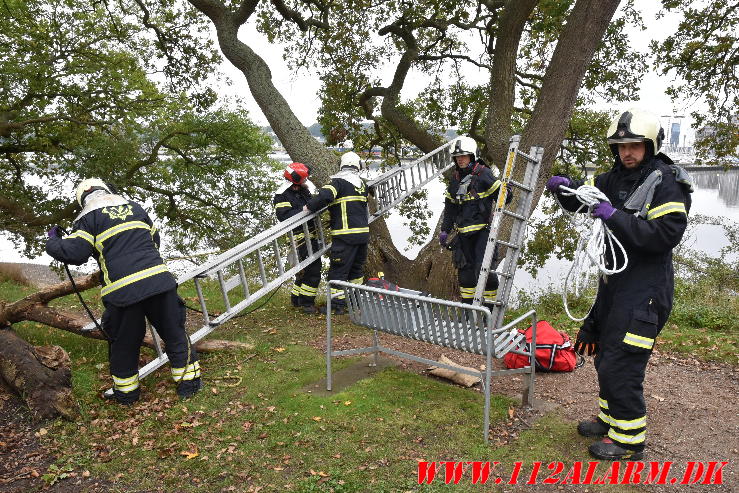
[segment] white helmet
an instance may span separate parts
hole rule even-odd
[[[475,159],[477,148],[477,143],[473,138],[465,136],[460,136],[455,141],[452,146],[452,151],[451,156],[453,157],[471,154],[473,162]]]
[[[92,191],[92,189],[102,189],[110,193],[110,190],[107,184],[98,178],[88,178],[79,183],[76,189],[76,198],[79,205],[83,207],[83,199],[87,192]]]
[[[607,141],[614,155],[618,154],[617,144],[621,143],[638,142],[645,142],[652,155],[656,154],[660,147],[664,138],[664,132],[656,116],[643,110],[636,108],[631,108],[621,114],[613,120],[607,132]]]
[[[351,167],[355,168],[356,170],[360,170],[360,158],[358,154],[352,151],[350,151],[343,154],[341,158],[340,168]]]

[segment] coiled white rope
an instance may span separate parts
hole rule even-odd
[[[574,257],[573,263],[565,279],[562,295],[564,308],[569,318],[577,322],[585,320],[595,304],[595,300],[586,314],[581,318],[574,317],[570,312],[567,300],[568,295],[572,290],[576,296],[580,296],[586,289],[592,276],[607,276],[621,272],[628,266],[628,258],[625,248],[612,232],[600,218],[593,218],[591,214],[593,207],[602,201],[610,201],[603,192],[594,186],[584,185],[576,189],[560,186],[560,193],[564,196],[575,196],[582,204],[573,214],[563,209],[578,236],[578,242]],[[617,265],[618,257],[616,253],[617,248],[621,252],[623,260],[622,265]],[[587,214],[582,212],[587,208]]]

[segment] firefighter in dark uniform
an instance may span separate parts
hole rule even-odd
[[[279,221],[284,221],[301,212],[312,196],[310,189],[312,185],[309,180],[310,169],[303,163],[292,163],[285,170],[283,174],[288,183],[281,187],[275,195],[273,201],[276,215]],[[315,299],[320,280],[321,262],[319,258],[304,268],[295,279],[291,293],[292,306],[301,307],[304,313],[317,313],[318,309],[315,305]],[[300,262],[308,256],[308,246],[304,238],[305,234],[302,226],[293,230]],[[314,252],[318,250],[319,246],[316,238],[311,238],[311,244]],[[311,223],[308,229],[312,236],[316,227]]]
[[[560,185],[575,189],[584,184],[593,185],[603,192],[611,202],[602,201],[593,208],[592,215],[604,221],[625,248],[628,258],[626,270],[600,280],[595,306],[578,332],[575,348],[580,354],[594,354],[599,384],[599,415],[594,419],[578,423],[578,432],[585,437],[606,437],[589,447],[590,454],[599,459],[619,460],[623,459],[638,460],[643,457],[646,432],[646,408],[643,392],[645,370],[657,336],[667,320],[672,307],[674,286],[673,277],[672,250],[680,241],[686,228],[692,189],[690,177],[659,150],[664,134],[657,117],[638,109],[631,109],[618,116],[612,123],[607,134],[608,142],[615,157],[615,164],[610,171],[585,181],[556,176],[549,179],[546,187],[556,194],[564,208],[574,210],[581,205],[575,197],[565,197],[558,193]]]
[[[138,367],[140,347],[145,335],[147,318],[165,342],[178,395],[182,398],[191,397],[201,389],[200,368],[197,352],[190,344],[185,329],[185,307],[177,292],[177,283],[158,252],[160,239],[158,231],[145,211],[139,204],[112,193],[107,185],[100,179],[84,179],[76,189],[76,198],[82,210],[75,220],[70,234],[61,237],[59,226],[51,227],[46,245],[47,254],[66,264],[81,265],[93,255],[100,266],[102,283],[101,294],[105,310],[102,319],[103,328],[108,338],[110,370],[113,378],[113,398],[123,404],[131,404],[140,398]]]
[[[475,156],[477,145],[474,139],[462,136],[453,143],[452,154],[456,167],[445,194],[445,203],[439,241],[442,247],[446,247],[449,233],[455,226],[458,234],[454,247],[460,294],[463,303],[472,304],[490,231],[491,212],[499,194],[501,182],[495,178],[491,169]],[[484,303],[489,304],[495,300],[499,281],[496,274],[491,273],[487,280],[484,293]],[[506,201],[510,201],[512,197],[509,193]]]
[[[340,171],[331,177],[329,183],[319,189],[318,193],[307,203],[306,210],[313,212],[317,211],[328,205],[329,209],[332,244],[330,254],[330,266],[327,276],[328,280],[340,280],[360,284],[364,282],[363,271],[368,252],[369,232],[367,198],[368,192],[365,184],[359,175],[360,159],[356,153],[350,151],[341,156]],[[332,288],[332,311],[336,314],[346,314],[346,302],[343,290]]]

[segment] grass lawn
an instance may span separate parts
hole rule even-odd
[[[523,461],[522,478],[529,478],[533,461],[544,461],[540,481],[551,472],[545,468],[549,460],[562,462],[587,461],[588,439],[577,436],[572,423],[554,411],[546,415],[507,446],[484,446],[481,435],[483,394],[391,367],[327,397],[304,390],[325,376],[325,356],[306,342],[325,337],[325,319],[290,310],[287,291],[281,290],[260,308],[217,329],[211,337],[251,343],[254,349],[226,351],[200,355],[206,389],[189,401],[178,401],[167,366],[142,381],[142,400],[130,408],[101,400],[100,393],[110,385],[106,344],[32,323],[17,324],[16,330],[32,344],[60,344],[72,356],[74,392],[82,413],[75,422],[57,421],[48,425],[42,440],[58,457],[57,470],[83,472],[112,481],[123,490],[208,491],[448,491],[504,491],[494,484],[472,486],[469,474],[457,485],[444,485],[443,476],[430,485],[417,485],[417,461],[499,461],[503,464],[494,471],[506,478],[516,461]],[[493,397],[491,415],[493,425],[509,419],[509,409],[518,403],[501,396]],[[0,283],[0,299],[14,300],[31,290],[6,281]],[[365,331],[348,323],[343,316],[335,326],[336,335]],[[334,359],[334,372],[358,362],[358,358]],[[194,307],[194,291],[185,285],[179,293]],[[55,301],[59,306],[78,307],[75,296]],[[91,291],[85,297],[95,306],[99,306],[98,294]],[[544,297],[539,307],[546,316],[551,301]],[[612,486],[598,491],[628,491],[622,486]],[[146,349],[141,353],[150,359],[154,352]],[[715,337],[704,344],[720,344]],[[673,343],[668,338],[663,344],[670,349]],[[216,292],[208,290],[205,295],[215,297]]]

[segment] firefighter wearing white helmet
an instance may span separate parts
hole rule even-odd
[[[314,212],[329,205],[330,222],[332,243],[330,254],[330,266],[327,275],[328,280],[338,280],[361,284],[364,280],[364,265],[367,259],[369,236],[369,230],[367,200],[368,192],[366,185],[359,175],[360,156],[350,150],[342,155],[340,161],[340,172],[330,177],[330,182],[319,189],[317,194],[307,203],[305,209]],[[332,289],[332,311],[336,314],[346,314],[346,302],[343,290]],[[322,310],[325,314],[325,306]]]
[[[586,180],[553,175],[545,185],[558,199],[564,208],[574,211],[581,205],[576,198],[561,195],[558,188],[563,185],[575,189],[585,184],[596,187],[608,197],[593,208],[592,215],[605,223],[626,249],[628,262],[625,270],[600,281],[595,305],[578,333],[574,349],[581,354],[594,355],[599,385],[598,407],[599,411],[594,419],[581,421],[577,428],[581,435],[591,437],[605,437],[589,446],[589,453],[598,459],[615,460],[640,460],[643,456],[646,440],[646,411],[643,389],[645,370],[657,337],[668,318],[672,307],[674,290],[672,250],[680,241],[686,228],[692,189],[689,175],[660,151],[663,133],[656,116],[634,107],[617,115],[608,129],[606,137],[615,158],[614,167],[609,171]]]
[[[450,247],[454,253],[453,258],[457,268],[461,302],[472,304],[487,242],[492,209],[497,199],[501,183],[482,159],[477,158],[477,142],[470,137],[461,136],[454,141],[449,149],[456,166],[445,194],[445,203],[439,241],[442,247]],[[489,305],[494,301],[497,294],[498,280],[496,273],[488,277],[484,292],[484,302]],[[453,243],[447,246],[449,234],[455,228],[458,234]],[[509,193],[508,202],[513,197]],[[493,263],[498,259],[494,258]]]
[[[72,224],[72,233],[62,237],[58,225],[49,230],[45,251],[54,258],[67,264],[82,265],[92,256],[97,260],[101,271],[101,296],[105,309],[102,319],[103,327],[108,337],[110,368],[113,380],[113,398],[122,404],[131,404],[139,399],[140,393],[138,373],[139,352],[146,328],[146,318],[150,321],[165,342],[178,395],[183,399],[192,396],[201,388],[200,371],[197,353],[189,343],[184,325],[185,316],[183,304],[177,293],[177,284],[158,251],[160,236],[145,210],[137,203],[111,192],[111,188],[97,177],[81,181],[76,190],[76,199],[83,209]]]

